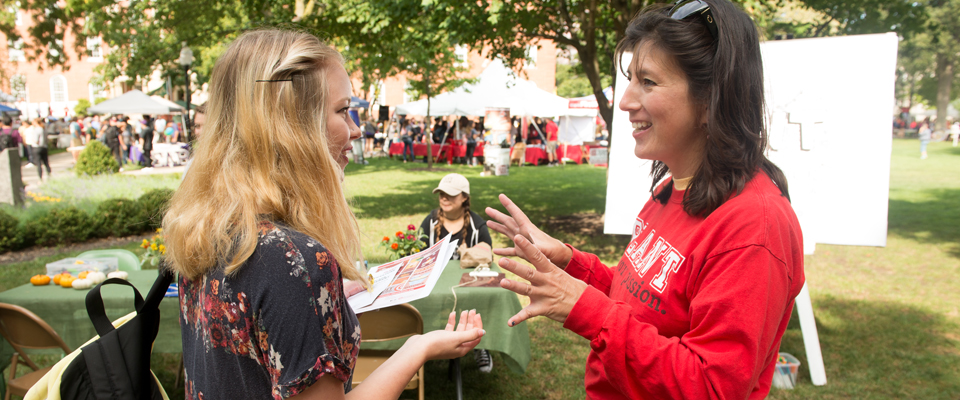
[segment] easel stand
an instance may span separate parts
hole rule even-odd
[[[824,386],[827,382],[824,364],[810,296],[807,284],[805,283],[802,288],[795,301],[801,327],[802,335],[812,382],[815,386]]]

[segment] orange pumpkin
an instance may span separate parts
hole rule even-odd
[[[72,288],[72,284],[75,279],[76,281],[76,278],[70,275],[65,275],[61,277],[60,282],[60,286],[64,288]]]
[[[83,271],[78,274],[78,278],[81,279],[86,279],[87,275],[88,275],[89,271]]]
[[[50,283],[51,279],[49,276],[45,275],[36,275],[32,277],[31,277],[30,281],[33,285],[38,286],[47,285]]]
[[[64,276],[72,276],[68,273],[66,272],[62,272],[64,273],[57,274],[53,276],[53,282],[55,285],[59,285],[61,280]]]

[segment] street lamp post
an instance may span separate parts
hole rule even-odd
[[[192,50],[187,46],[187,42],[184,41],[180,52],[179,61],[184,70],[185,81],[186,113],[184,117],[184,131],[187,141],[191,139],[190,135],[191,129],[190,119],[191,97],[191,90],[189,70],[194,59]]]

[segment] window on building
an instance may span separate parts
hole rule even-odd
[[[23,48],[24,43],[22,39],[10,40],[8,38],[8,59],[12,62],[16,62],[25,61],[24,53]]]
[[[102,42],[100,37],[94,37],[92,38],[86,38],[86,46],[88,54],[90,61],[102,61],[102,51],[101,46]]]
[[[91,103],[95,103],[98,98],[107,98],[106,92],[102,84],[96,83],[91,83],[88,85],[89,91],[89,99]]]
[[[51,102],[65,102],[68,100],[67,83],[65,78],[61,75],[57,75],[50,78],[51,96]]]
[[[15,101],[27,101],[26,79],[22,74],[17,74],[12,76],[10,81],[11,89],[11,93],[17,100]]]
[[[526,51],[527,62],[525,64],[524,68],[532,69],[537,67],[537,60],[538,50],[539,50],[537,46],[531,45],[532,46],[527,46]]]
[[[404,84],[403,102],[408,103],[413,101],[417,101],[418,99],[411,95],[409,91],[410,91],[412,87],[410,83],[411,82],[404,80]]]
[[[469,54],[469,50],[466,46],[460,45],[455,45],[455,55],[457,59],[456,67],[463,68],[469,68],[469,63],[468,58]]]

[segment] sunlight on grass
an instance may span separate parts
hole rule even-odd
[[[772,390],[769,399],[921,398],[926,399],[960,399],[960,247],[960,181],[954,171],[960,171],[960,150],[947,143],[930,143],[928,160],[920,160],[917,140],[893,140],[887,247],[817,245],[816,254],[805,257],[805,275],[811,292],[829,384],[816,388],[810,382],[802,336],[795,316],[784,336],[781,349],[798,357],[803,362],[796,390]],[[596,253],[608,265],[615,264],[630,238],[602,234],[601,218],[604,211],[606,170],[585,165],[556,168],[511,168],[509,177],[479,177],[480,168],[440,165],[428,172],[422,163],[403,164],[390,159],[372,159],[370,165],[349,165],[345,185],[363,234],[363,255],[372,263],[387,261],[387,254],[377,246],[379,239],[412,224],[419,226],[424,216],[438,204],[432,190],[446,173],[458,172],[471,181],[472,209],[482,215],[484,206],[501,209],[496,196],[505,192],[546,232],[585,251]],[[499,355],[494,353],[495,368],[491,374],[479,374],[471,354],[463,359],[464,399],[584,399],[583,383],[585,360],[590,348],[586,340],[566,330],[556,321],[539,318],[528,321],[533,355],[525,375],[516,374],[504,367]],[[103,182],[106,194],[99,194],[92,182],[61,182],[51,186],[49,195],[75,195],[83,198],[136,197],[135,191],[158,187],[176,187],[178,176],[150,182],[119,180]],[[427,399],[455,399],[454,385],[448,378],[447,361],[430,361],[426,367]],[[41,269],[44,262],[69,256],[62,254],[31,262],[0,267],[0,291],[17,286]],[[164,356],[153,364],[172,399],[183,398],[183,389],[173,390],[178,357]],[[507,239],[493,233],[494,246],[509,246]],[[402,398],[415,398],[416,392],[406,392]]]

